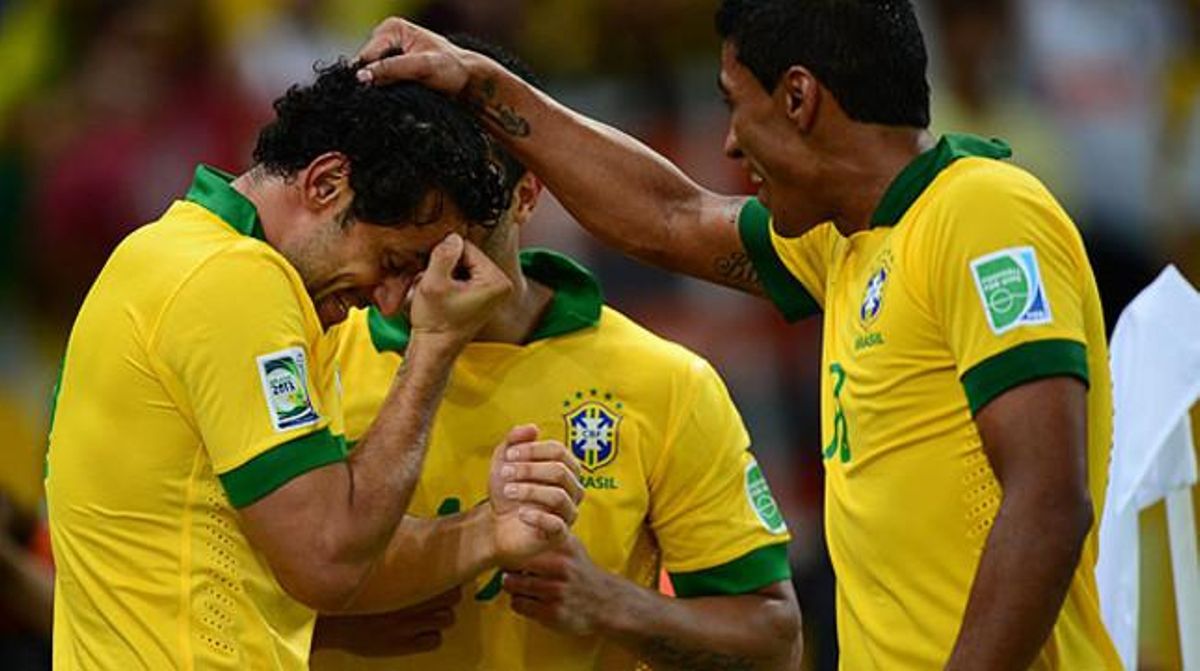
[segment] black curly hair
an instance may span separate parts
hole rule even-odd
[[[501,171],[491,158],[491,149],[485,132],[467,111],[445,96],[416,84],[404,83],[376,86],[361,83],[355,78],[359,64],[342,60],[327,66],[316,65],[316,80],[308,86],[293,86],[273,104],[277,118],[261,131],[252,157],[269,174],[287,177],[296,174],[324,152],[339,152],[349,158],[349,183],[354,195],[348,214],[356,220],[376,225],[395,226],[430,223],[442,217],[442,197],[448,197],[471,223],[492,225],[508,206],[510,194],[501,186]],[[439,199],[432,213],[420,220],[421,206],[432,191]]]

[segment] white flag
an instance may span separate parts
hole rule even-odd
[[[1100,529],[1100,552],[1096,571],[1103,618],[1126,668],[1137,669],[1138,563],[1138,512],[1176,490],[1190,487],[1198,479],[1188,411],[1200,395],[1200,295],[1191,286],[1171,265],[1121,313],[1110,348],[1114,398],[1114,442],[1107,494]]]

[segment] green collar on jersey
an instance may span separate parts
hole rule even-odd
[[[555,290],[551,303],[527,343],[564,335],[594,326],[600,319],[603,298],[601,288],[592,273],[578,263],[562,254],[546,249],[531,248],[520,251],[520,262],[523,273],[529,278]],[[374,307],[368,310],[368,323],[372,342],[378,351],[404,352],[410,338],[410,326],[403,314],[387,318]]]
[[[1007,143],[999,139],[989,139],[967,134],[945,134],[935,147],[921,154],[903,169],[886,191],[870,222],[871,227],[896,225],[912,205],[942,171],[960,158],[973,157],[1004,159],[1011,157],[1012,151]]]
[[[213,167],[201,164],[196,167],[194,179],[184,199],[208,210],[220,218],[241,234],[266,241],[255,205],[230,185],[235,176]]]

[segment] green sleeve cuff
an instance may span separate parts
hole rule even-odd
[[[993,356],[970,369],[961,378],[973,416],[989,402],[1006,391],[1025,383],[1040,379],[1065,376],[1077,378],[1089,385],[1089,375],[1086,348],[1082,343],[1070,340],[1055,339],[1030,342],[1022,344]]]
[[[728,563],[715,567],[698,571],[682,573],[669,573],[676,595],[682,598],[746,594],[756,591],[774,583],[791,579],[786,542],[758,548]]]
[[[234,508],[242,508],[256,502],[298,476],[320,467],[344,460],[347,453],[344,438],[333,434],[326,428],[279,445],[259,455],[235,469],[218,476]]]
[[[770,213],[757,199],[751,198],[743,207],[739,215],[738,224],[741,241],[766,293],[789,323],[821,313],[821,309],[818,303],[803,285],[787,268],[779,257],[771,241],[770,226]]]

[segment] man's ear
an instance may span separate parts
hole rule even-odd
[[[796,65],[788,68],[782,76],[776,90],[775,98],[783,107],[784,113],[795,127],[803,134],[807,134],[814,124],[822,102],[823,90],[815,76],[806,67]]]
[[[544,187],[541,181],[531,172],[526,172],[517,183],[513,193],[513,221],[518,225],[522,225],[528,221],[537,205]]]
[[[343,199],[350,194],[349,178],[350,172],[349,160],[345,155],[337,152],[327,152],[314,159],[298,176],[298,184],[305,207],[312,211],[321,211],[331,207],[341,208]]]

